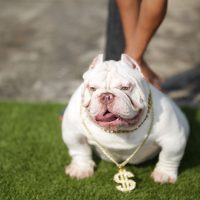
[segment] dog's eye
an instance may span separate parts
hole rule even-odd
[[[128,86],[122,86],[120,89],[124,91],[126,91],[130,89],[130,87]]]
[[[96,88],[92,86],[91,87],[90,85],[89,90],[92,92],[96,91]]]

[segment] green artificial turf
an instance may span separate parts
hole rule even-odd
[[[188,116],[191,126],[191,133],[184,158],[181,164],[179,178],[175,185],[166,184],[162,185],[154,183],[150,178],[150,174],[156,164],[156,159],[150,162],[137,166],[128,166],[136,175],[137,186],[136,190],[130,193],[120,193],[115,188],[115,184],[112,179],[116,171],[115,166],[110,163],[96,159],[97,163],[97,168],[93,177],[85,180],[72,180],[64,174],[64,166],[70,162],[66,147],[63,143],[61,137],[59,114],[64,109],[64,105],[54,104],[7,103],[3,102],[0,105],[0,200],[55,200],[77,200],[92,199],[107,200],[134,199],[147,200],[154,199],[179,200],[200,199],[200,137],[199,133],[200,127],[200,109],[185,108],[184,110]]]

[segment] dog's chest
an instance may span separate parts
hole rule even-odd
[[[96,143],[98,142],[104,148],[118,161],[122,161],[128,158],[143,141],[147,133],[150,121],[148,120],[143,124],[144,125],[135,131],[127,133],[115,133],[117,134],[112,133],[108,133],[103,130],[100,128],[90,123],[88,123],[88,127],[90,131],[90,133],[86,133],[84,130],[85,137],[86,136],[89,144],[95,147],[96,150],[101,157],[101,158],[105,160],[109,160],[107,156],[103,153]],[[159,147],[155,144],[152,138],[152,137],[151,133],[150,136],[147,141],[143,146],[137,153],[131,161],[131,163],[139,163],[151,157],[157,152],[158,152]]]
[[[145,161],[152,158],[158,154],[160,150],[160,147],[155,143],[151,141],[150,141],[144,145],[130,160],[129,163],[133,164],[137,164]],[[132,149],[106,149],[109,154],[113,158],[118,162],[122,162],[124,161],[136,151],[137,147],[136,147]],[[95,146],[95,150],[100,156],[103,160],[110,161],[110,160],[107,155],[105,155],[99,147]]]

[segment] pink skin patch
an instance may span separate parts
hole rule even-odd
[[[142,115],[143,111],[140,109],[134,117],[129,119],[125,119],[107,110],[102,114],[99,114],[94,117],[94,121],[99,125],[105,128],[110,128],[108,129],[116,130],[120,127],[130,127],[135,125],[139,122]]]

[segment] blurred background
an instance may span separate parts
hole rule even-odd
[[[0,0],[0,100],[36,101],[67,102],[74,89],[82,82],[82,74],[88,67],[93,58],[99,53],[104,52],[105,46],[108,0]],[[146,57],[151,68],[159,74],[161,78],[165,80],[164,87],[167,93],[179,103],[181,104],[200,105],[200,0],[169,0],[168,14],[151,43],[147,52]]]

